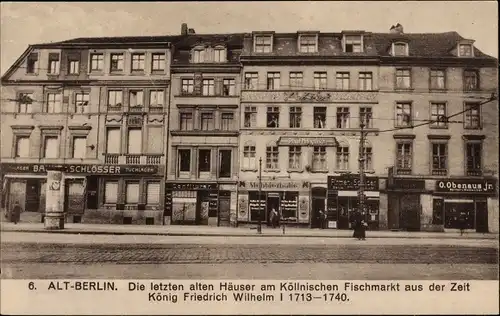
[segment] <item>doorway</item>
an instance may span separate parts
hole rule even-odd
[[[270,221],[269,223],[270,215],[269,217],[270,212],[274,209],[280,214],[280,193],[271,192],[267,194],[266,209],[265,219],[268,225],[271,225]]]
[[[40,206],[40,199],[41,181],[37,179],[28,179],[26,183],[26,202],[24,210],[27,212],[39,212]]]
[[[476,232],[483,233],[487,233],[489,232],[488,227],[488,213],[487,202],[485,201],[476,201]]]
[[[230,226],[230,206],[231,192],[227,191],[220,191],[219,194],[219,226]]]
[[[312,191],[312,200],[311,207],[312,205],[311,220],[311,228],[321,228],[322,223],[323,219],[321,217],[321,211],[326,213],[326,205],[325,201],[326,197],[326,189],[322,188],[313,188]]]

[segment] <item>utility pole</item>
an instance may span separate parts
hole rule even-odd
[[[361,133],[359,147],[359,171],[360,177],[358,193],[359,203],[359,208],[362,215],[364,215],[364,219],[366,222],[365,205],[365,171],[364,167],[365,158],[364,154],[365,148],[365,132],[364,130],[365,124],[362,118],[360,125]]]
[[[259,221],[258,224],[257,233],[260,234],[262,233],[262,223],[261,219],[262,215],[262,208],[261,210],[262,204],[261,196],[262,184],[262,159],[260,156],[259,161],[259,190],[258,209],[259,213],[258,220]]]

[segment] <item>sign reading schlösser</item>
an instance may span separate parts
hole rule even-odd
[[[496,191],[496,185],[495,181],[491,180],[473,180],[465,179],[463,180],[440,180],[436,182],[436,186],[435,191],[440,192],[448,192],[471,193],[485,193],[494,194]]]
[[[83,164],[24,164],[6,163],[0,165],[0,170],[4,173],[28,173],[45,174],[50,169],[56,168],[66,173],[91,174],[101,174],[105,175],[112,174],[154,174],[158,172],[158,166],[146,165],[105,165]]]

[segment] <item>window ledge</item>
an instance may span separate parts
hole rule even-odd
[[[435,126],[429,125],[429,128],[432,129],[444,130],[448,129],[448,126]]]
[[[448,89],[444,88],[430,88],[429,91],[431,92],[444,93],[448,92]]]
[[[350,173],[352,172],[348,169],[337,169],[332,172],[342,174],[345,173]]]
[[[314,170],[314,169],[309,172],[314,173],[328,173],[328,170],[326,169],[322,169]]]
[[[269,173],[280,173],[280,169],[265,169],[262,171]]]
[[[482,130],[482,127],[464,127],[465,130]]]
[[[413,91],[416,89],[412,88],[397,88],[393,89],[397,92],[399,91],[403,92],[407,91],[405,92],[409,91]]]
[[[248,172],[256,172],[259,170],[255,168],[242,168],[241,171]]]
[[[363,172],[370,174],[375,174],[375,170],[371,169],[365,169],[365,171]]]
[[[305,171],[302,169],[288,169],[287,172],[290,173],[302,173]]]

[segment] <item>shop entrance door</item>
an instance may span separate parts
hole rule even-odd
[[[357,197],[338,196],[338,208],[339,212],[338,229],[348,229],[352,228],[352,222],[358,210],[358,201]]]
[[[487,202],[485,201],[477,201],[476,204],[476,232],[484,233],[488,233],[489,232],[488,227],[488,213]]]
[[[312,200],[311,207],[312,205],[311,218],[311,228],[320,228],[324,220],[324,216],[322,217],[321,211],[326,213],[326,189],[322,188],[312,188]]]
[[[40,191],[41,181],[38,179],[29,179],[26,183],[26,202],[25,209],[23,209],[27,212],[39,212],[40,206]]]
[[[421,207],[419,194],[406,194],[404,195],[400,195],[400,201],[399,199],[400,207],[400,227],[408,231],[420,231],[420,213]]]
[[[11,211],[17,201],[23,211],[26,209],[26,182],[21,180],[22,181],[14,181],[10,182],[9,186],[9,190],[8,209]]]
[[[219,226],[230,226],[230,192],[228,191],[220,191],[219,194]]]
[[[268,225],[272,225],[269,221],[270,217],[269,215],[273,208],[280,214],[280,194],[278,193],[268,193],[267,197],[266,210],[265,219]]]

